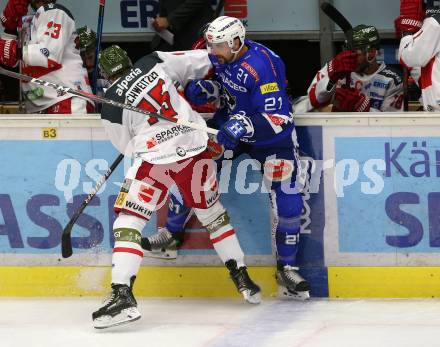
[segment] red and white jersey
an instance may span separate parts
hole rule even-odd
[[[383,62],[381,62],[377,71],[371,75],[361,74],[354,72],[350,73],[350,87],[360,90],[363,94],[369,98],[370,102],[370,112],[388,112],[403,111],[403,84],[401,75],[389,67]],[[329,81],[327,63],[316,75],[308,90],[308,94],[312,108],[319,109],[332,103],[335,90],[345,84],[345,79],[341,80],[328,91],[327,88]]]
[[[91,92],[87,75],[79,51],[79,43],[74,20],[70,12],[63,5],[49,4],[39,8],[33,16],[27,16],[23,18],[23,73],[28,75],[82,91]],[[25,95],[27,111],[33,113],[41,111],[65,99],[72,98],[70,94],[59,96],[56,90],[31,83],[23,83],[23,90]]]
[[[440,111],[440,26],[439,22],[440,18],[436,16],[426,17],[423,23],[422,27],[417,33],[403,37],[400,42],[399,51],[399,58],[402,64],[410,68],[421,68],[418,84],[422,91],[422,99],[424,110],[429,111]]]
[[[178,91],[176,87],[176,82],[184,87],[189,80],[205,78],[209,73],[212,67],[206,50],[193,50],[182,52],[156,52],[139,59],[131,70],[115,81],[106,92],[105,97],[120,102],[129,104],[169,118],[177,118],[199,124],[206,125],[201,115],[192,109],[190,105]],[[139,157],[143,160],[153,164],[168,164],[192,157],[202,152],[206,149],[208,137],[206,132],[153,117],[149,117],[143,114],[105,104],[102,108],[101,117],[107,134],[113,145],[122,153]]]

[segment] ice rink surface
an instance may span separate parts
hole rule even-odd
[[[343,347],[440,346],[440,300],[339,300],[315,299],[305,302],[266,300],[260,305],[253,306],[236,299],[209,300],[171,299],[139,299],[139,309],[143,318],[132,324],[104,330],[96,330],[92,327],[91,313],[100,306],[100,298],[74,299],[13,299],[1,298],[0,303],[0,347],[98,347],[208,346],[223,347],[230,346],[311,347],[334,346]]]

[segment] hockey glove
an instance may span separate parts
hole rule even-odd
[[[206,150],[209,156],[214,160],[221,158],[223,154],[225,149],[223,146],[216,142],[217,141],[215,137],[215,136],[216,135],[208,134],[208,139],[207,146]]]
[[[240,139],[245,135],[246,135],[247,131],[244,124],[239,120],[235,119],[231,119],[222,126],[217,135],[217,142],[225,147],[225,149],[233,149],[237,146]]]
[[[0,38],[0,63],[1,63],[9,67],[16,67],[18,63],[17,52],[17,41],[12,39],[6,39]]]
[[[333,58],[328,64],[328,75],[331,82],[336,83],[339,79],[343,79],[346,75],[348,73],[355,71],[357,64],[357,53],[352,50],[347,50],[340,53]]]
[[[1,14],[0,19],[5,30],[6,31],[11,33],[16,31],[19,22],[23,16],[27,14],[28,10],[29,0],[9,0]]]
[[[423,4],[423,0],[400,0],[400,15],[420,20],[423,20],[425,13],[424,7]]]
[[[408,34],[413,34],[417,32],[421,29],[423,22],[422,20],[418,20],[410,17],[402,16],[400,16],[395,20],[394,25],[395,23],[396,38],[400,40],[401,37]]]
[[[395,20],[396,38],[399,39],[403,36],[402,35],[415,33],[420,30],[425,16],[425,11],[423,7],[423,0],[401,0],[400,5],[400,16]]]
[[[342,87],[336,89],[334,103],[332,110],[332,112],[369,112],[370,108],[370,99],[358,90],[353,88]]]
[[[185,96],[189,102],[197,105],[201,105],[213,102],[217,100],[219,96],[221,88],[220,84],[218,82],[209,80],[190,80],[185,89]]]

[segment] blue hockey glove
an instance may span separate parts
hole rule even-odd
[[[189,102],[197,105],[201,105],[212,102],[216,101],[219,96],[221,87],[219,83],[215,81],[207,80],[190,80],[185,89],[185,96]]]
[[[235,119],[231,119],[222,126],[217,135],[217,142],[225,147],[225,149],[233,149],[237,146],[240,139],[245,135],[246,135],[247,131],[244,124],[239,120]]]

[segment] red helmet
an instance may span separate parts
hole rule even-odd
[[[191,48],[194,49],[206,49],[206,40],[204,36],[201,37],[193,43]]]

